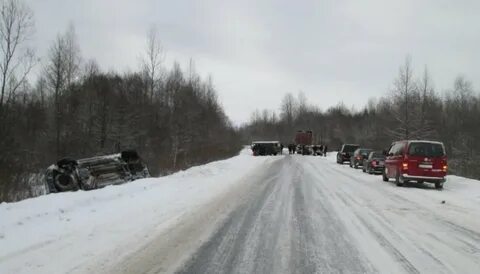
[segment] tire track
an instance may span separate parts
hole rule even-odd
[[[415,227],[427,227],[444,228],[449,226],[450,233],[456,238],[467,237],[467,242],[459,240],[460,246],[451,245],[451,241],[436,239],[433,243],[438,249],[442,245],[459,254],[464,254],[463,251],[471,253],[477,249],[474,243],[478,245],[479,233],[449,221],[443,216],[429,210],[423,205],[411,200],[401,197],[399,193],[389,192],[384,186],[372,187],[372,181],[367,181],[361,176],[355,177],[336,167],[332,169],[325,165],[320,169],[310,161],[311,168],[309,170],[316,174],[325,173],[331,175],[341,182],[332,192],[336,194],[336,198],[344,204],[347,208],[351,208],[356,217],[375,237],[400,262],[408,272],[416,273],[420,270],[415,265],[420,262],[416,258],[416,263],[408,260],[404,254],[405,250],[397,248],[390,240],[392,236],[399,242],[408,242],[408,248],[414,247],[417,251],[426,256],[437,268],[451,271],[455,271],[455,267],[445,263],[435,250],[431,251],[432,244],[428,249],[423,242],[418,240],[422,231],[418,231],[417,236],[411,234]],[[416,224],[408,222],[399,224],[400,217],[420,215]],[[365,201],[365,197],[372,197],[372,192],[383,198],[379,200]],[[397,224],[392,223],[392,216],[385,216],[384,212],[398,216],[393,219]],[[401,208],[402,204],[408,205],[406,211]],[[387,209],[381,209],[382,204],[387,205]],[[378,227],[371,225],[373,219]],[[471,264],[476,262],[467,260],[464,261]],[[348,180],[341,180],[342,176]],[[443,225],[447,221],[447,226]],[[380,232],[379,227],[383,227]]]
[[[257,179],[261,186],[260,192],[253,196],[231,213],[227,219],[210,238],[197,250],[195,254],[177,273],[235,273],[236,269],[241,262],[241,255],[245,249],[245,244],[250,231],[253,227],[262,209],[265,205],[275,186],[275,182],[279,169],[277,164],[273,169],[269,169],[266,177]],[[253,190],[259,190],[257,185]]]

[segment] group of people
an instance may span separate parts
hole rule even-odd
[[[289,154],[295,154],[296,150],[296,145],[294,144],[289,144],[288,146]]]

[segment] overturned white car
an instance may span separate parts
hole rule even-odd
[[[150,176],[147,166],[144,164],[136,151],[130,150],[116,154],[100,156],[76,160],[67,158],[59,160],[57,163],[48,167],[45,175],[47,192],[51,193],[67,191],[84,190],[89,190],[103,187],[108,185],[121,184],[141,178],[146,178]]]

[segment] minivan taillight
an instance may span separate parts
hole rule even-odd
[[[402,169],[404,170],[408,170],[408,163],[407,162],[403,162],[402,165]]]
[[[447,172],[448,168],[448,165],[444,164],[442,168],[443,172]]]

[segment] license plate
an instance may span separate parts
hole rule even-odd
[[[432,164],[419,164],[419,168],[430,169],[432,169],[433,165],[432,167]]]

